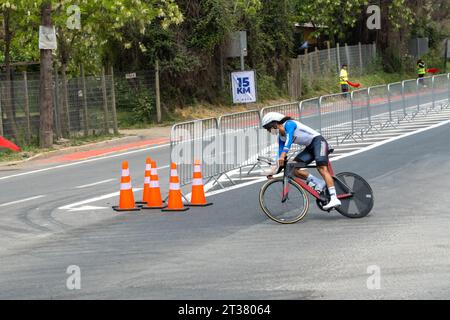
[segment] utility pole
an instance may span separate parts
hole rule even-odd
[[[246,48],[247,42],[247,40],[246,31],[240,31],[239,34],[239,38],[240,54],[241,70],[244,71],[245,71],[245,58],[244,58],[247,51],[247,46]]]
[[[47,149],[53,145],[53,105],[52,88],[53,80],[52,76],[53,72],[52,59],[52,49],[40,49],[40,96],[39,100],[40,104],[40,146]],[[41,25],[45,27],[51,27],[51,0],[45,0],[41,6]]]

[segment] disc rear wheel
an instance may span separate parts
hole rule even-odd
[[[335,184],[337,195],[351,193],[353,196],[346,198],[340,198],[341,206],[336,208],[337,211],[344,216],[351,218],[361,218],[367,216],[373,208],[374,200],[373,192],[370,186],[363,178],[356,174],[349,172],[344,172],[336,175]]]

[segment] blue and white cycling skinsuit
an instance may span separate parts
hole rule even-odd
[[[288,153],[292,145],[295,144],[305,146],[306,148],[296,156],[294,160],[298,162],[304,162],[306,165],[315,160],[318,166],[328,165],[328,142],[322,137],[320,133],[309,127],[295,120],[288,120],[283,124],[286,134],[283,136],[279,135],[279,152],[278,156],[280,157],[282,152]]]

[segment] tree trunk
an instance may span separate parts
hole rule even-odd
[[[52,94],[53,92],[52,87],[53,77],[52,54],[52,50],[47,50],[41,49],[40,52],[40,99],[40,146],[47,149],[53,145],[53,98]],[[51,26],[51,1],[47,0],[41,6],[41,24],[44,26]]]
[[[10,49],[12,38],[12,33],[10,29],[10,13],[9,9],[5,9],[3,14],[4,16],[4,38],[5,48],[4,46],[5,76],[6,78],[3,97],[2,96],[3,101],[4,111],[6,113],[7,119],[6,123],[9,123],[11,130],[9,133],[12,138],[17,141],[17,136],[18,134],[15,119],[12,101],[11,82],[11,72]]]

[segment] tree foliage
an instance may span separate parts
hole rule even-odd
[[[228,72],[239,68],[239,59],[227,58],[221,59],[221,53],[230,34],[239,30],[247,30],[248,44],[247,68],[255,68],[268,88],[283,87],[288,70],[289,58],[296,56],[299,38],[294,23],[311,23],[317,27],[315,35],[327,38],[333,42],[346,42],[350,44],[377,41],[380,48],[397,56],[402,55],[410,38],[417,36],[429,36],[432,45],[437,45],[444,37],[449,36],[449,0],[351,0],[196,0],[52,0],[52,19],[57,31],[58,50],[54,53],[58,68],[64,68],[69,73],[78,73],[79,64],[83,62],[88,73],[98,72],[101,66],[112,65],[119,71],[138,69],[152,70],[156,58],[161,62],[161,84],[168,99],[176,99],[177,103],[191,102],[197,100],[218,101],[227,90],[221,84],[221,63],[226,81]],[[0,60],[4,63],[6,50],[10,61],[37,61],[39,57],[38,42],[39,10],[42,0],[0,0],[0,14],[4,18],[9,15],[11,37],[7,48],[5,38],[0,40],[1,49]],[[367,15],[366,10],[369,3],[381,6],[382,30],[372,31],[366,28]],[[68,28],[67,20],[74,13],[68,13],[68,8],[73,5],[80,7],[81,29]]]

